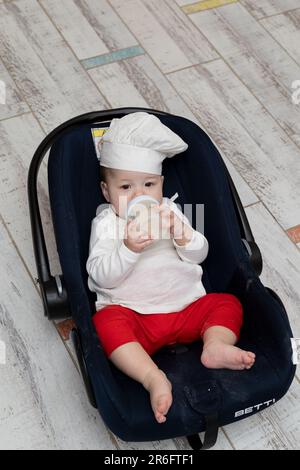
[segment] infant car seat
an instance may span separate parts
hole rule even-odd
[[[218,427],[250,416],[277,402],[287,391],[295,374],[290,339],[292,335],[287,314],[279,297],[269,288],[264,286],[259,278],[262,268],[262,259],[234,185],[219,152],[205,132],[188,119],[152,109],[136,108],[122,108],[84,114],[68,121],[57,128],[44,139],[33,156],[28,177],[28,188],[33,244],[45,313],[50,320],[71,316],[76,324],[72,334],[81,371],[90,402],[99,412],[107,426],[124,441],[151,441],[186,436],[193,449],[209,448],[215,443]],[[88,290],[86,264],[88,256],[91,222],[99,205],[106,202],[100,190],[99,179],[99,166],[91,133],[91,128],[108,127],[111,120],[137,111],[152,113],[189,144],[185,153],[163,161],[164,196],[171,197],[176,191],[180,197],[176,201],[183,210],[185,204],[191,204],[193,210],[192,223],[195,229],[195,216],[196,204],[204,204],[205,214],[204,223],[205,235],[209,242],[209,254],[203,266],[203,283],[207,292],[226,292],[236,295],[244,307],[244,321],[238,346],[256,353],[256,362],[250,370],[237,371],[207,369],[199,361],[202,345],[200,340],[190,344],[180,344],[164,347],[154,354],[153,359],[167,375],[173,386],[173,402],[164,424],[157,424],[152,411],[148,393],[143,386],[118,370],[106,357],[93,326],[92,317],[95,312],[95,294]],[[49,195],[54,228],[62,274],[53,276],[50,271],[38,202],[37,181],[39,166],[46,153],[50,149],[48,168]],[[201,431],[205,431],[203,445],[198,435]]]

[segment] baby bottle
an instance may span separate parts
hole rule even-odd
[[[160,223],[160,218],[159,211],[154,210],[156,205],[156,208],[159,204],[159,201],[154,198],[146,195],[142,195],[135,198],[130,201],[127,207],[127,220],[131,220],[136,219],[139,224],[139,230],[145,232],[155,239],[159,239],[161,238],[165,239],[170,237],[169,229],[162,227]],[[178,197],[177,193],[170,199],[173,201]]]

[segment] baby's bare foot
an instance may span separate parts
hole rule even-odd
[[[172,386],[170,382],[167,378],[163,371],[159,369],[155,369],[149,372],[144,379],[143,386],[149,391],[151,404],[155,417],[158,423],[162,423],[166,421],[166,415],[172,403]]]
[[[211,341],[205,344],[201,357],[201,361],[204,366],[208,368],[214,368],[216,369],[223,368],[235,370],[250,369],[253,365],[255,361],[255,354],[251,352],[243,350],[235,346],[226,344],[220,341]]]

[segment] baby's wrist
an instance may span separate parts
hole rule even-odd
[[[181,246],[183,246],[187,244],[192,240],[193,236],[193,229],[185,224],[184,223],[184,227],[178,232],[176,233],[174,230],[174,239],[177,244]]]

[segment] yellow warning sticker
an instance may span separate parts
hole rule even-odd
[[[101,138],[109,128],[110,127],[105,127],[107,128],[92,128],[91,131],[95,148],[96,154],[99,161],[100,161],[100,146]]]

